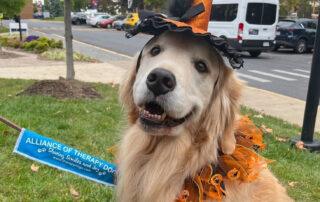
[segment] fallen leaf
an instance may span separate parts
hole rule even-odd
[[[107,147],[107,152],[108,152],[114,156],[116,156],[116,154],[119,149],[119,145],[116,144],[112,146],[108,148]]]
[[[260,114],[256,115],[255,115],[252,117],[258,118],[262,118],[264,117]]]
[[[288,185],[291,187],[295,187],[298,183],[299,182],[292,181],[287,183],[289,184]]]
[[[32,164],[31,167],[30,167],[33,172],[38,172],[39,168],[40,167],[35,164]]]
[[[289,140],[287,138],[279,137],[275,137],[275,139],[279,142],[287,142]]]
[[[69,190],[71,195],[75,197],[79,197],[80,195],[78,191],[77,191],[71,186]]]
[[[262,126],[260,127],[263,132],[269,134],[273,132],[273,129],[267,127],[263,124],[264,125],[260,125]]]
[[[304,146],[304,142],[302,141],[297,141],[295,145],[297,149],[303,150],[304,148],[305,150]]]

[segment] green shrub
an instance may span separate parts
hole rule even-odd
[[[14,37],[12,38],[8,38],[6,46],[14,48],[20,48],[21,44],[20,40],[18,38]]]
[[[66,52],[65,50],[57,49],[52,49],[42,53],[40,56],[42,59],[51,60],[65,61],[66,59]],[[74,52],[73,57],[74,57],[74,61],[85,62],[100,62],[95,59],[88,56],[86,56],[76,52]]]
[[[56,41],[55,40],[54,46],[51,48],[63,49],[63,42],[60,40]]]
[[[56,49],[61,49],[63,48],[63,44],[61,40],[50,39],[46,37],[40,37],[37,41],[41,43],[47,43],[49,47],[49,48]]]
[[[18,37],[2,36],[0,36],[0,45],[6,47],[21,48],[27,51],[30,51],[38,53],[42,53],[49,50],[50,49],[63,49],[63,42],[60,40],[50,39],[46,37],[40,37],[39,39],[30,41],[30,42],[25,41],[24,43],[21,43]]]
[[[8,37],[0,36],[0,46],[4,46],[4,47],[8,46]]]
[[[55,41],[54,39],[49,39],[48,42],[49,47],[52,48],[54,47]]]
[[[49,39],[51,40],[48,40],[49,47],[53,49],[62,49],[63,48],[63,44],[61,40]]]
[[[25,50],[30,51],[34,51],[35,49],[35,48],[39,42],[37,40],[33,40],[35,41],[27,42],[23,43],[22,48]]]
[[[49,44],[46,42],[42,41],[38,41],[38,42],[34,49],[35,49],[35,52],[40,53],[42,53],[48,50],[49,48]]]
[[[48,60],[57,60],[61,61],[65,60],[65,54],[66,54],[64,50],[50,50],[45,52],[44,51],[41,55],[41,58]]]
[[[93,58],[92,58],[89,56],[87,56],[77,52],[74,52],[73,56],[75,61],[88,62],[97,62],[97,60]]]
[[[50,44],[50,40],[52,40],[46,37],[40,37],[37,41]]]
[[[20,41],[21,40],[17,37],[1,36],[0,37],[0,45],[5,47],[20,48],[22,44]]]

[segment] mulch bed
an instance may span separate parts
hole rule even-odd
[[[91,99],[102,98],[102,96],[93,88],[88,84],[86,83],[75,80],[70,81],[62,78],[58,79],[60,80],[45,80],[39,81],[35,83],[22,92],[17,95],[40,95],[51,96],[60,99],[67,99],[65,98],[74,99],[84,98]]]
[[[22,57],[21,55],[9,52],[1,51],[0,49],[0,59],[8,59]]]

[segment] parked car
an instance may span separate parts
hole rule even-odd
[[[124,16],[118,15],[120,16],[114,16],[107,19],[101,20],[99,24],[99,27],[106,28],[111,28],[114,21],[118,20],[122,20],[126,17]]]
[[[213,1],[211,18],[208,27],[208,31],[217,36],[227,39],[234,48],[239,51],[248,51],[252,57],[257,57],[264,51],[272,50],[274,45],[276,26],[278,21],[279,9],[279,0],[215,0]]]
[[[85,24],[86,24],[87,17],[86,14],[82,13],[76,13],[72,15],[72,24],[76,25]]]
[[[126,29],[131,28],[135,26],[136,26],[139,21],[139,17],[138,13],[131,13],[129,14],[128,14],[124,21],[123,26]]]
[[[113,28],[119,30],[123,30],[124,28],[123,29],[124,20],[117,20],[113,22],[112,25]]]
[[[308,51],[311,51],[314,45],[317,25],[317,20],[315,19],[299,19],[295,20],[280,20],[277,26],[276,35],[276,44],[274,48],[275,51],[281,47],[289,48],[293,48],[296,53],[304,53]]]
[[[104,15],[96,14],[95,13],[93,17],[88,17],[86,21],[87,24],[92,26],[93,27],[98,27],[101,20],[107,19],[111,17],[111,16],[106,14]]]
[[[33,14],[33,18],[36,19],[43,19],[44,17],[42,13],[40,14],[37,12]]]

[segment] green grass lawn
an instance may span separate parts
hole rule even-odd
[[[64,21],[64,16],[58,16],[60,17],[46,18],[43,20],[50,21]]]
[[[119,139],[119,135],[125,127],[125,123],[117,97],[117,89],[107,85],[93,84],[104,97],[100,100],[59,100],[49,97],[36,96],[32,97],[27,96],[19,97],[15,95],[33,82],[25,80],[12,80],[0,79],[0,114],[18,123],[22,126],[40,133],[108,161],[113,161],[112,156],[105,150],[110,146],[116,143]],[[30,168],[34,162],[12,153],[13,148],[18,134],[13,130],[0,124],[0,174],[0,201],[71,201],[76,199],[70,193],[71,186],[81,194],[77,199],[81,201],[113,201],[113,189],[87,180],[71,174],[39,164],[39,172],[33,172]],[[265,142],[269,145],[262,155],[266,157],[277,161],[269,165],[275,174],[288,189],[289,194],[298,201],[319,201],[320,195],[320,154],[311,153],[291,148],[288,142],[280,142],[275,139],[280,137],[288,138],[299,134],[300,128],[268,116],[256,117],[257,113],[244,107],[241,112],[250,116],[258,126],[263,124],[273,129],[272,135],[265,135]],[[289,183],[294,185],[289,187]]]
[[[38,96],[32,97],[19,97],[15,95],[33,82],[32,81],[18,80],[4,80],[0,79],[0,114],[13,120],[26,128],[33,130],[66,144],[88,153],[99,157],[108,161],[112,161],[111,155],[107,153],[106,149],[118,141],[118,136],[124,124],[121,118],[121,109],[117,101],[117,91],[106,85],[95,85],[97,89],[104,97],[102,100],[59,100],[49,97],[42,97]],[[80,199],[90,201],[94,200],[99,201],[110,201],[113,195],[113,189],[87,180],[74,175],[41,165],[37,173],[32,172],[30,168],[33,162],[12,153],[17,136],[16,132],[7,128],[0,124],[0,170],[0,201],[41,201],[45,200],[54,201],[64,201],[73,199],[69,192],[71,186],[80,193]]]

